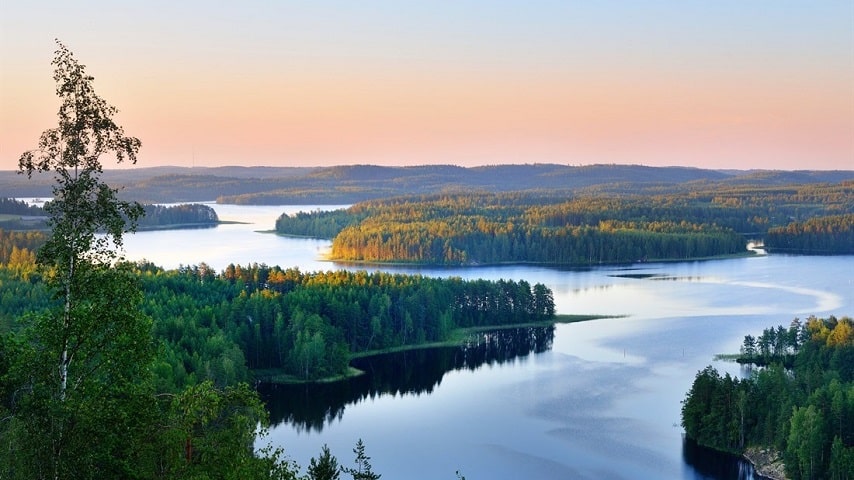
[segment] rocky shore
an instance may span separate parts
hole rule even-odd
[[[754,467],[758,475],[762,478],[770,480],[789,480],[785,473],[785,466],[780,453],[770,448],[750,447],[742,454]]]

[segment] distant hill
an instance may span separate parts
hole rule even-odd
[[[652,167],[637,165],[601,165],[573,166],[554,164],[514,164],[466,168],[452,165],[426,165],[406,167],[355,165],[328,167],[184,167],[154,167],[108,170],[104,172],[104,181],[120,189],[122,198],[150,203],[198,202],[216,200],[222,203],[260,204],[342,204],[400,195],[481,191],[495,192],[518,191],[552,191],[558,194],[601,191],[610,193],[678,190],[697,183],[766,186],[854,181],[854,170],[836,171],[815,171],[717,170],[683,167]],[[36,175],[31,179],[14,171],[0,171],[0,197],[49,197],[54,178],[48,174]]]

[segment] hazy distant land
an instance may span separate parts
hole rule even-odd
[[[767,186],[797,184],[836,183],[854,180],[854,170],[819,171],[715,170],[684,167],[651,167],[635,165],[602,165],[574,166],[551,164],[517,164],[465,168],[448,165],[429,165],[410,167],[394,167],[363,165],[328,167],[158,167],[106,170],[102,178],[111,185],[120,188],[122,197],[146,203],[165,203],[215,201],[222,203],[269,205],[292,204],[347,204],[372,199],[403,195],[464,192],[548,191],[560,194],[577,193],[613,193],[646,191],[660,193],[679,191],[705,184]],[[0,191],[4,197],[45,197],[51,195],[53,178],[46,174],[35,176],[31,179],[14,171],[0,171]]]

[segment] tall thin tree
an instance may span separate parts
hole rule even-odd
[[[135,164],[141,143],[137,138],[125,136],[122,128],[112,118],[118,111],[95,93],[93,79],[65,45],[56,40],[58,46],[53,62],[57,96],[62,100],[58,113],[58,126],[42,132],[37,149],[24,152],[19,159],[19,172],[31,177],[34,173],[53,172],[56,180],[51,201],[46,206],[52,233],[38,255],[38,263],[52,269],[52,278],[63,296],[63,313],[59,328],[64,332],[58,361],[59,397],[64,400],[68,383],[68,370],[73,358],[68,347],[75,341],[71,337],[75,300],[74,287],[81,261],[110,262],[117,258],[117,247],[121,247],[123,234],[134,229],[143,211],[139,204],[118,200],[116,191],[101,180],[103,169],[99,159],[106,154],[112,154],[118,163],[125,161]],[[102,230],[107,235],[97,236]]]

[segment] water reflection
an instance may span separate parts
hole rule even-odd
[[[686,437],[683,441],[683,458],[686,464],[694,468],[697,478],[745,480],[751,480],[764,478],[757,474],[753,466],[741,457],[720,452],[701,446]]]
[[[406,351],[356,359],[352,362],[353,366],[363,371],[363,375],[339,382],[298,385],[283,385],[261,384],[258,389],[268,408],[272,424],[288,423],[298,431],[320,431],[331,422],[341,419],[347,406],[382,395],[418,395],[430,393],[438,386],[447,372],[464,369],[475,370],[485,365],[502,364],[535,353],[539,353],[552,349],[555,326],[505,329],[473,334],[462,347],[441,347]]]

